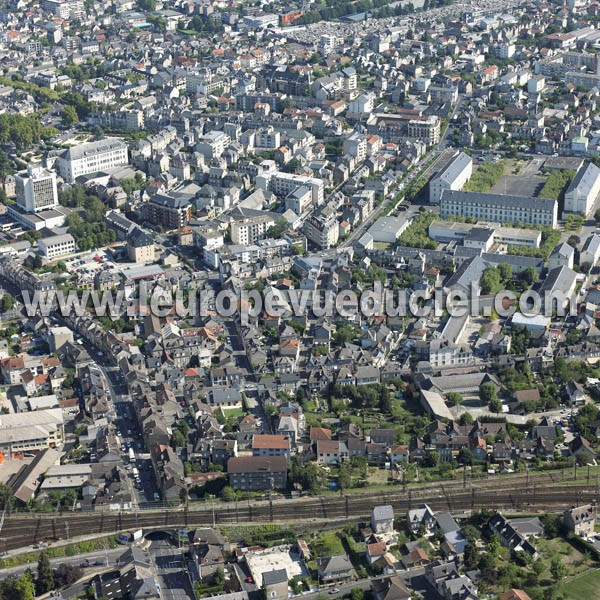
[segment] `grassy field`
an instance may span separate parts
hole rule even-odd
[[[595,569],[589,571],[573,580],[567,582],[562,585],[560,589],[561,594],[568,600],[590,600],[599,597],[600,593],[600,570]]]

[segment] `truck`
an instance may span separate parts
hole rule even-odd
[[[135,466],[132,470],[133,475],[136,480],[139,476],[139,471]]]
[[[128,456],[130,461],[134,461],[135,459],[135,453],[133,449],[133,448],[130,447],[128,450]]]

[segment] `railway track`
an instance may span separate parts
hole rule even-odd
[[[427,503],[432,509],[460,513],[483,508],[526,512],[540,510],[556,512],[575,504],[587,503],[598,499],[598,487],[588,484],[575,484],[567,488],[540,486],[528,490],[508,489],[487,489],[467,488],[449,491],[424,490],[419,493],[387,492],[365,496],[314,497],[295,501],[270,502],[266,501],[252,503],[247,501],[232,503],[210,509],[195,510],[167,509],[139,512],[56,513],[51,515],[17,514],[7,515],[1,533],[0,550],[10,550],[52,539],[90,535],[106,535],[139,529],[164,529],[212,525],[213,521],[218,525],[264,523],[290,523],[368,518],[372,507],[377,504],[391,504],[398,515],[403,515],[411,508]]]

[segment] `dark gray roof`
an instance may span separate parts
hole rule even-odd
[[[283,568],[270,571],[263,572],[262,577],[263,585],[274,585],[279,583],[283,583],[288,581],[287,569]]]
[[[472,204],[492,205],[505,208],[530,210],[528,209],[537,209],[549,211],[553,211],[556,201],[554,200],[534,197],[498,194],[493,193],[471,192],[452,190],[445,190],[442,195],[442,201],[465,201]]]
[[[67,149],[62,155],[65,159],[72,160],[76,160],[87,156],[87,157],[121,148],[125,148],[128,146],[122,141],[115,138],[109,138],[101,140],[82,144]]]
[[[392,505],[383,505],[381,506],[375,506],[372,510],[372,516],[373,520],[378,521],[386,521],[394,519],[394,513]]]

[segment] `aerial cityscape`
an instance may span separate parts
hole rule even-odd
[[[0,600],[342,600],[600,600],[600,0],[313,0],[287,3],[264,0],[0,0]]]

